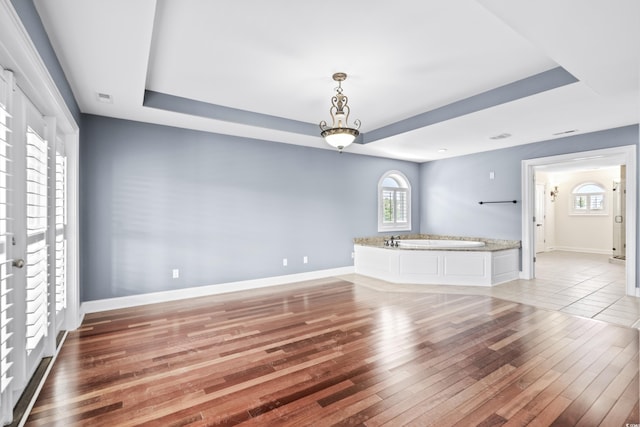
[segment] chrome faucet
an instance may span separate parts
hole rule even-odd
[[[385,241],[385,245],[393,247],[397,247],[399,246],[398,241],[400,240],[400,236],[391,236],[390,239],[391,240]]]
[[[400,240],[400,236],[390,236],[390,239],[388,240],[385,239],[384,242],[384,246],[397,247],[399,246],[398,241]]]

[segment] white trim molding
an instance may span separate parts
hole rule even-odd
[[[344,267],[303,273],[256,279],[180,289],[105,299],[84,302],[81,307],[83,313],[91,313],[145,305],[220,294],[282,285],[355,273],[354,266]]]
[[[552,250],[559,251],[572,252],[585,253],[596,254],[607,255],[612,256],[612,251],[610,250],[606,251],[601,249],[593,248],[576,247],[566,246],[557,246]],[[550,250],[546,251],[550,253]]]
[[[534,265],[535,245],[533,220],[535,205],[534,201],[535,193],[535,168],[541,166],[571,162],[575,162],[581,159],[596,158],[607,158],[626,165],[627,198],[626,203],[626,242],[626,294],[632,296],[640,296],[640,290],[636,282],[637,244],[637,193],[638,189],[637,174],[637,150],[635,145],[624,146],[539,158],[523,160],[521,172],[522,194],[522,267],[521,278],[528,280],[535,277]]]

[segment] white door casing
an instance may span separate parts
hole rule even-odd
[[[546,186],[542,183],[536,183],[535,202],[535,227],[534,231],[535,235],[535,253],[546,252],[545,210],[545,204]]]

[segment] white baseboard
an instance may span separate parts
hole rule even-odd
[[[344,267],[310,272],[226,283],[151,293],[83,302],[80,309],[82,313],[91,313],[150,304],[204,296],[282,285],[298,282],[354,273],[355,270],[353,266]]]
[[[584,248],[578,247],[560,246],[556,246],[551,250],[560,251],[576,252],[583,253],[587,253],[607,255],[612,256],[612,250],[599,249],[595,248]]]

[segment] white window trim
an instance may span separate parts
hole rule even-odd
[[[401,172],[397,170],[390,170],[383,174],[378,182],[377,189],[378,230],[378,232],[397,231],[410,231],[412,228],[411,208],[412,204],[411,184],[407,177]],[[384,190],[392,190],[396,191],[401,190],[406,192],[406,196],[407,204],[406,208],[407,212],[407,222],[402,224],[395,223],[391,224],[387,224],[383,222],[384,216],[384,200],[382,195]],[[383,183],[387,178],[391,178],[397,181],[403,181],[404,185],[397,188],[388,187],[384,187]]]

